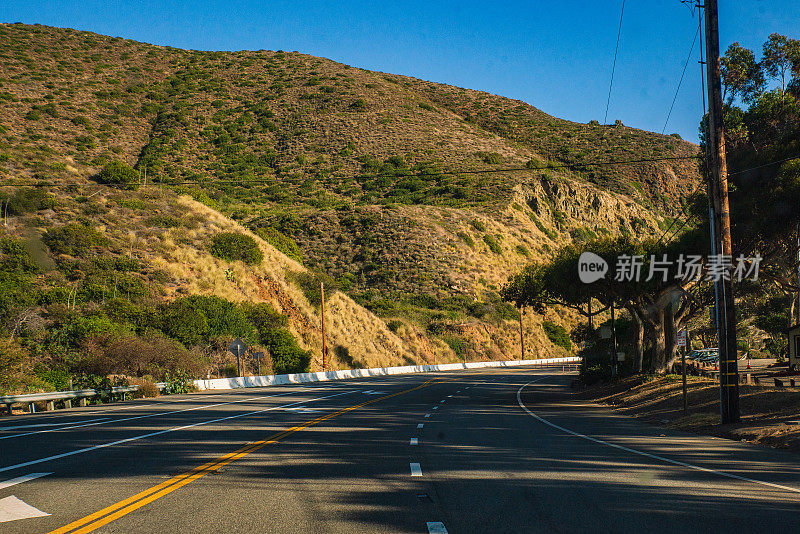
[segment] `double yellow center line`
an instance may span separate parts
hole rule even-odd
[[[362,407],[393,397],[414,391],[445,380],[428,380],[421,385],[395,393],[383,396],[324,415],[272,435],[264,440],[251,443],[237,450],[183,473],[105,508],[52,531],[48,534],[79,534],[91,532],[132,512],[194,481],[268,445],[275,443],[291,434]]]

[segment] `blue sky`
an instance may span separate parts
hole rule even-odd
[[[538,1],[495,3],[465,0],[388,2],[355,0],[325,1],[260,1],[251,0],[158,2],[106,0],[17,1],[0,4],[0,21],[34,23],[85,30],[162,45],[203,50],[295,50],[361,67],[481,90],[523,100],[555,116],[581,122],[603,118],[622,1]],[[619,119],[630,126],[661,132],[698,22],[679,0],[627,0],[608,121]],[[722,51],[734,40],[758,52],[767,36],[774,31],[800,39],[800,3],[796,0],[721,0],[719,10]],[[699,39],[666,131],[696,142],[701,105],[698,58]]]

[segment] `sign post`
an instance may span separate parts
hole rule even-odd
[[[688,412],[687,389],[686,364],[687,336],[687,330],[679,330],[677,338],[677,345],[683,348],[681,352],[682,375],[683,410],[685,416]]]
[[[243,376],[242,369],[242,365],[241,356],[247,349],[247,345],[240,339],[242,338],[238,338],[230,345],[229,349],[232,353],[236,355],[237,359],[237,376]]]
[[[257,361],[258,372],[258,376],[261,376],[261,361],[265,353],[261,352],[256,352],[254,355]]]

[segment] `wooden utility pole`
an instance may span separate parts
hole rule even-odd
[[[324,282],[320,282],[321,298],[321,313],[322,335],[322,368],[323,372],[327,370],[327,349],[326,340],[325,317],[325,301],[324,286]]]
[[[521,360],[525,360],[525,347],[524,338],[523,321],[524,307],[520,307],[520,329],[521,351]]]
[[[731,259],[733,255],[731,234],[724,132],[722,95],[721,90],[717,0],[706,0],[705,5],[707,90],[709,104],[707,149],[708,155],[711,201],[714,217],[714,240],[711,251]],[[738,422],[740,418],[735,306],[730,276],[731,270],[729,267],[717,283],[720,287],[716,304],[720,367],[720,404],[721,422],[725,424]]]

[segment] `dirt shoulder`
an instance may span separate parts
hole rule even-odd
[[[616,412],[634,417],[652,424],[708,435],[738,440],[800,453],[800,390],[772,388],[742,385],[740,389],[740,403],[742,420],[739,424],[720,425],[719,406],[719,385],[706,378],[688,377],[687,382],[688,413],[683,413],[682,389],[680,376],[670,375],[666,377],[650,380],[643,377],[630,377],[613,384],[594,386],[577,392],[577,397],[611,406]]]

